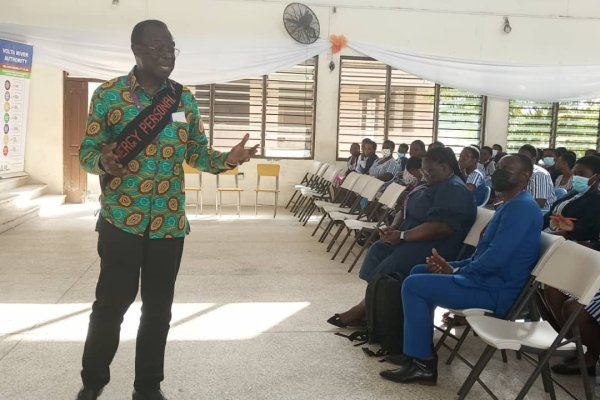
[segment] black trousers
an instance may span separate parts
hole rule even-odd
[[[142,237],[127,233],[100,219],[98,223],[98,252],[101,259],[101,268],[96,290],[96,299],[92,308],[82,362],[83,368],[81,374],[84,386],[98,390],[110,381],[110,366],[118,347],[120,335],[120,328],[124,315],[136,297],[141,278],[141,289],[142,309],[136,344],[135,375],[134,388],[144,390],[158,389],[164,377],[164,353],[170,324],[175,282],[179,268],[184,242],[184,238],[149,239],[148,232]]]

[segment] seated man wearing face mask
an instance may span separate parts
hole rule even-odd
[[[497,210],[487,226],[472,257],[462,261],[446,262],[434,248],[424,264],[413,267],[402,288],[404,315],[404,354],[387,358],[401,367],[393,370],[381,371],[381,377],[401,383],[412,383],[435,384],[437,380],[437,358],[432,350],[434,309],[438,306],[446,308],[483,308],[493,310],[499,315],[505,315],[521,291],[539,257],[542,214],[532,196],[525,190],[533,173],[533,165],[526,156],[504,156],[492,176],[492,187],[504,198],[504,204]]]
[[[368,172],[370,176],[373,176],[384,182],[385,186],[386,186],[398,179],[400,172],[400,164],[392,157],[395,147],[395,143],[390,140],[383,141],[382,150],[382,157],[374,161]]]

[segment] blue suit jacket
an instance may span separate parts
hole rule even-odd
[[[466,260],[450,263],[454,267],[459,269],[454,273],[454,278],[458,284],[469,287],[483,288],[495,293],[497,297],[497,306],[495,312],[500,315],[505,315],[509,310],[528,279],[532,270],[540,255],[540,237],[543,223],[543,219],[540,208],[528,192],[521,192],[498,209],[489,223],[472,257]]]

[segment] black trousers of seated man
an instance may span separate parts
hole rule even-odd
[[[96,299],[92,308],[82,362],[83,367],[81,375],[84,386],[93,389],[100,389],[110,381],[110,365],[118,348],[120,336],[120,328],[124,315],[136,297],[141,282],[142,311],[136,341],[135,376],[134,387],[138,390],[146,391],[160,389],[160,383],[164,378],[164,356],[167,337],[170,325],[174,288],[183,250],[184,238],[150,239],[147,230],[144,237],[126,233],[100,218],[97,227],[99,233],[98,252],[101,259],[101,268],[96,290]]]

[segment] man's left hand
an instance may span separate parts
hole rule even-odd
[[[380,237],[383,242],[388,243],[394,245],[401,243],[400,236],[400,230],[388,229],[380,232]]]
[[[432,256],[426,258],[427,267],[431,273],[446,274],[452,274],[453,270],[452,266],[440,255],[434,247],[432,250]]]
[[[234,146],[229,153],[226,162],[230,164],[239,165],[250,160],[257,152],[259,146],[258,144],[254,146],[249,148],[245,148],[245,145],[249,139],[249,134],[247,133],[244,137],[241,142]]]

